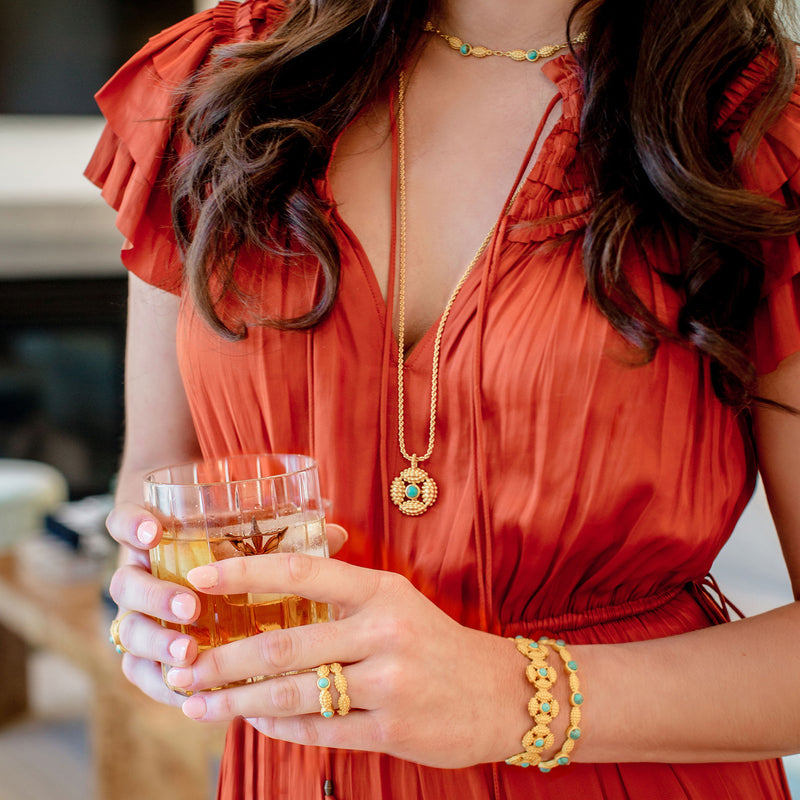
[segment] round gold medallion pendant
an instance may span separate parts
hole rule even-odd
[[[422,514],[432,506],[438,496],[438,489],[434,480],[422,469],[416,466],[412,466],[402,471],[392,482],[390,489],[390,496],[393,502],[403,514],[413,516]]]

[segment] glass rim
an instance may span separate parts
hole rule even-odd
[[[281,479],[304,473],[317,468],[318,464],[314,458],[305,454],[293,453],[272,453],[261,452],[255,453],[230,455],[217,458],[197,459],[159,467],[151,470],[144,476],[143,481],[146,486],[193,487],[197,488],[219,486],[233,486],[248,482]],[[305,460],[305,466],[295,469],[268,475],[253,475],[249,477],[232,480],[224,480],[192,481],[159,479],[155,477],[163,472],[167,476],[170,470],[177,470],[221,462],[249,459],[273,458],[278,459],[293,458]]]

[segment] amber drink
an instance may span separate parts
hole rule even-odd
[[[189,587],[186,574],[195,567],[230,558],[243,558],[282,552],[300,552],[323,557],[328,555],[323,507],[319,492],[316,463],[308,457],[295,455],[237,456],[165,468],[145,478],[146,506],[162,521],[163,539],[150,552],[152,574],[159,578]],[[292,595],[253,593],[230,595],[211,595],[200,592],[201,614],[191,626],[162,621],[163,625],[193,636],[203,650],[274,629],[328,621],[329,605]],[[259,680],[265,676],[252,676],[248,681]]]

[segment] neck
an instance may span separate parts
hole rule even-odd
[[[439,13],[435,19],[440,29],[471,43],[501,49],[524,48],[530,46],[556,43],[564,40],[567,19],[574,3],[570,0],[473,0],[443,0]]]

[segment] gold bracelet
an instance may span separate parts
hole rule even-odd
[[[561,639],[555,640],[543,637],[536,642],[520,636],[513,639],[519,652],[527,656],[531,662],[526,669],[526,677],[536,686],[531,676],[545,680],[542,664],[552,670],[546,662],[550,646],[559,654],[568,677],[570,692],[570,720],[563,745],[553,758],[542,762],[542,751],[551,746],[554,740],[553,734],[546,728],[548,736],[541,736],[541,728],[535,727],[524,736],[522,742],[525,751],[506,759],[505,763],[512,765],[526,766],[538,766],[541,772],[547,773],[557,766],[564,766],[570,764],[570,756],[581,733],[580,725],[581,709],[584,699],[581,693],[577,672],[578,666],[567,651],[565,642]],[[534,712],[547,710],[551,717],[550,722],[558,713],[558,703],[551,698],[549,705],[541,706],[538,691],[528,704],[529,712],[538,724],[538,717]],[[556,681],[554,676],[550,685]]]
[[[570,720],[565,736],[565,740],[560,750],[553,758],[538,765],[540,771],[546,773],[555,767],[568,765],[570,761],[570,756],[581,734],[580,724],[581,716],[581,707],[584,701],[584,697],[580,690],[580,686],[577,672],[578,666],[569,653],[563,640],[541,639],[540,644],[548,644],[558,653],[563,662],[565,670],[568,676],[570,692]]]
[[[528,711],[535,724],[522,738],[523,751],[506,759],[505,763],[525,767],[538,765],[541,761],[543,752],[553,745],[555,738],[549,727],[559,712],[559,705],[550,691],[557,678],[557,672],[546,662],[549,651],[547,645],[518,636],[514,641],[519,652],[527,657],[530,662],[526,668],[526,678],[537,690],[528,704]]]

